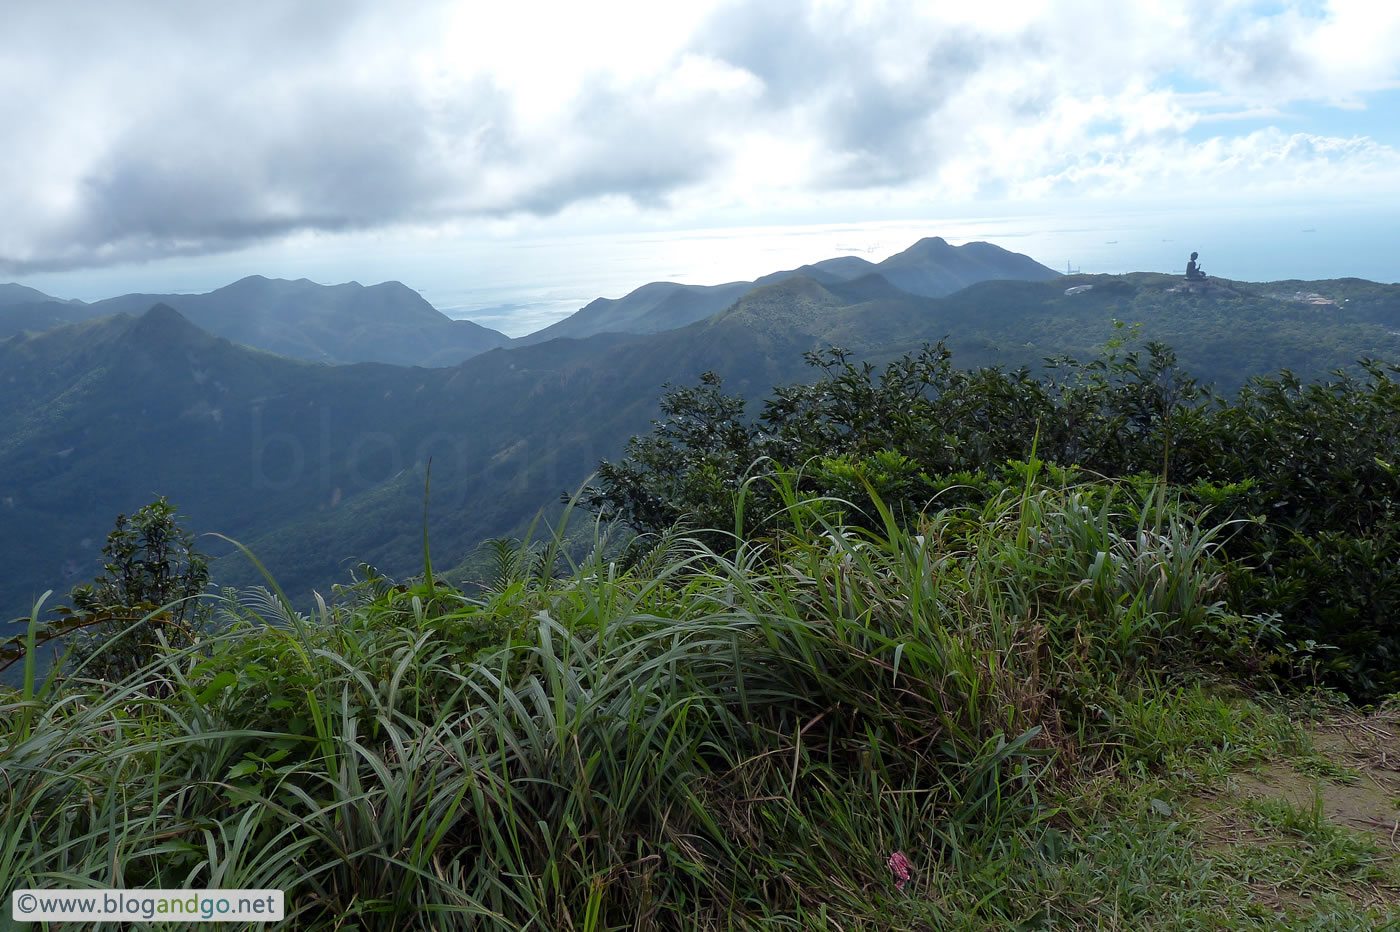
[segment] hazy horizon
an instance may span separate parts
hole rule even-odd
[[[1337,276],[1400,279],[1387,255],[1400,211],[1400,5],[1306,0],[1188,0],[1168,6],[1063,0],[972,5],[718,2],[495,7],[431,0],[399,10],[359,2],[288,4],[251,0],[236,8],[76,2],[63,13],[45,5],[15,5],[0,44],[12,81],[32,90],[0,101],[0,124],[22,134],[0,176],[0,277],[84,300],[135,291],[202,292],[250,274],[332,281],[401,280],[450,313],[520,333],[655,279],[717,284],[829,257],[839,246],[879,259],[925,235],[992,242],[1061,269],[1068,261],[1086,271],[1177,270],[1195,248],[1212,274],[1243,279]]]
[[[1212,214],[1192,210],[1159,208],[1132,214],[1103,209],[1078,213],[884,221],[573,235],[548,238],[442,239],[431,249],[385,249],[372,243],[336,250],[251,250],[194,260],[184,258],[16,278],[17,282],[60,298],[92,301],[128,293],[206,293],[249,275],[292,279],[307,278],[321,283],[401,281],[450,317],[472,320],[517,338],[572,314],[596,298],[617,298],[653,280],[706,285],[742,280],[840,255],[856,255],[876,263],[927,236],[940,236],[955,245],[982,240],[1028,256],[1056,270],[1108,275],[1137,271],[1180,272],[1190,251],[1199,251],[1208,275],[1248,281],[1355,277],[1390,283],[1400,279],[1400,258],[1388,245],[1400,240],[1400,216],[1388,210],[1353,207],[1343,215],[1301,205],[1279,205]]]

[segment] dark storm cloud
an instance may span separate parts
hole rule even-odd
[[[455,74],[439,84],[413,43],[431,41],[444,20],[427,17],[428,28],[387,21],[396,30],[380,35],[330,8],[254,4],[247,18],[232,17],[226,37],[217,38],[229,9],[184,7],[127,25],[141,34],[133,49],[89,33],[85,42],[104,55],[120,94],[74,80],[72,121],[106,126],[98,150],[80,158],[70,146],[65,154],[82,167],[67,179],[35,158],[34,170],[55,172],[55,186],[67,187],[59,206],[17,197],[12,217],[27,235],[0,236],[0,273],[15,274],[91,264],[233,248],[294,231],[366,229],[393,223],[432,223],[455,217],[557,212],[581,200],[617,195],[644,204],[662,204],[669,193],[712,173],[719,153],[710,140],[719,111],[695,120],[684,107],[649,97],[646,89],[598,79],[558,90],[572,102],[545,131],[519,129],[514,98],[488,75]],[[50,144],[61,150],[62,123],[49,124]],[[53,22],[47,24],[51,41],[62,41]]]
[[[763,81],[767,105],[782,108],[807,97],[813,87],[833,80],[832,70],[843,71],[842,63],[831,55],[838,43],[838,37],[824,31],[818,32],[807,22],[806,5],[796,0],[771,0],[766,3],[730,6],[713,15],[697,37],[694,46],[699,51],[729,62],[753,74]]]
[[[893,86],[864,75],[851,75],[849,84],[836,88],[823,111],[826,138],[833,151],[850,156],[848,162],[822,180],[829,188],[851,188],[899,185],[926,174],[957,147],[957,129],[939,125],[939,116],[964,82],[979,66],[974,56],[964,56],[962,65],[940,60],[930,54],[917,79]]]
[[[264,88],[252,90],[253,101],[240,98],[236,87],[225,97],[210,95],[191,108],[184,98],[133,119],[109,141],[104,153],[75,184],[76,202],[60,226],[51,232],[48,253],[22,260],[0,255],[0,271],[19,272],[162,255],[229,249],[293,231],[362,229],[388,223],[440,219],[460,213],[459,199],[473,197],[472,178],[478,167],[516,157],[518,145],[511,135],[509,101],[487,81],[479,81],[448,103],[429,102],[411,85],[343,89],[318,83],[292,89],[286,98],[272,101]]]
[[[130,228],[169,238],[260,236],[310,225],[335,229],[403,220],[440,205],[457,180],[455,167],[508,153],[511,145],[498,139],[509,116],[504,100],[489,87],[479,87],[473,99],[459,104],[473,116],[450,127],[457,152],[444,152],[436,117],[407,87],[351,96],[319,90],[287,103],[276,121],[243,121],[237,113],[217,112],[177,127],[163,127],[149,120],[133,128],[115,143],[110,161],[83,181],[87,212],[77,226],[96,242],[111,242]]]

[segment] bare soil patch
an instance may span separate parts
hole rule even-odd
[[[1230,777],[1220,789],[1201,795],[1187,807],[1199,819],[1205,851],[1228,869],[1241,871],[1259,906],[1293,915],[1310,910],[1312,896],[1323,891],[1342,895],[1360,907],[1400,908],[1400,709],[1390,709],[1368,716],[1337,712],[1308,727],[1314,754],[1270,761]],[[1313,854],[1319,843],[1317,834],[1306,829],[1310,825],[1339,827],[1370,841],[1378,854],[1364,871],[1339,871],[1322,887],[1316,874],[1296,884],[1286,882],[1287,871],[1260,870],[1257,878],[1249,872],[1257,865],[1312,856],[1311,864],[1326,872],[1326,856]],[[1299,817],[1299,825],[1280,824],[1260,815],[1273,802],[1288,804]]]

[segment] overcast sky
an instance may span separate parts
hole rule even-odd
[[[175,256],[193,257],[316,239],[417,237],[491,230],[539,233],[634,230],[911,216],[957,204],[1000,210],[1039,203],[1272,202],[1292,197],[1400,205],[1400,4],[1394,0],[1313,2],[1048,0],[951,2],[541,3],[171,2],[51,2],[6,2],[0,32],[0,280]]]

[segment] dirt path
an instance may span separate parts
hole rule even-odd
[[[1335,712],[1308,727],[1313,753],[1285,760],[1275,760],[1230,777],[1220,790],[1199,796],[1189,808],[1199,818],[1205,852],[1215,860],[1220,869],[1246,882],[1260,908],[1296,915],[1311,913],[1325,900],[1343,897],[1355,906],[1388,908],[1400,905],[1400,708],[1369,716]]]
[[[1238,778],[1239,792],[1248,796],[1280,798],[1304,809],[1320,803],[1323,816],[1337,825],[1373,835],[1381,849],[1400,855],[1400,712],[1384,716],[1363,717],[1352,715],[1334,717],[1311,728],[1313,745],[1320,759],[1335,764],[1335,770],[1323,763],[1314,768],[1304,764],[1303,771],[1275,762],[1265,767],[1258,776],[1244,775]]]

